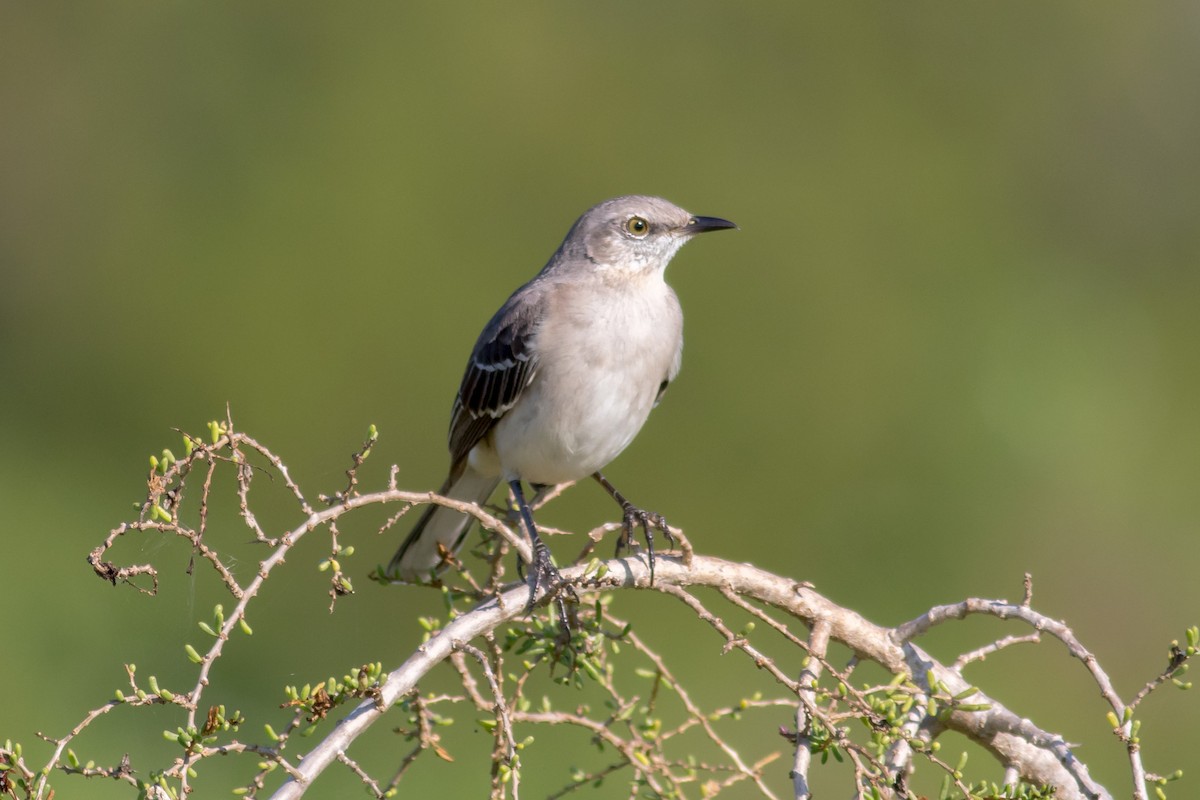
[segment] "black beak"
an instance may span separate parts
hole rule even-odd
[[[688,235],[692,235],[705,232],[726,229],[737,229],[738,226],[733,222],[720,218],[715,217],[695,216],[690,219],[688,224],[681,231]]]

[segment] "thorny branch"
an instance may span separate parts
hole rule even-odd
[[[340,762],[376,797],[392,796],[410,766],[427,750],[452,761],[435,730],[442,705],[468,702],[493,721],[491,797],[519,800],[526,729],[558,725],[586,732],[607,756],[597,768],[575,772],[556,798],[628,772],[634,795],[640,787],[658,796],[686,797],[693,784],[707,798],[742,782],[767,799],[776,797],[765,770],[781,753],[746,760],[733,745],[730,730],[743,715],[790,708],[795,729],[779,731],[792,748],[791,793],[798,800],[810,799],[814,754],[840,754],[854,767],[854,797],[916,798],[907,781],[922,762],[942,772],[963,797],[981,797],[933,752],[941,736],[952,731],[986,748],[1004,768],[1005,786],[1049,787],[1060,800],[1110,798],[1061,736],[1042,730],[967,682],[962,673],[970,664],[1049,634],[1083,664],[1110,708],[1114,732],[1126,744],[1135,799],[1146,798],[1148,781],[1162,782],[1144,769],[1133,709],[1152,691],[1182,674],[1196,650],[1200,633],[1192,629],[1186,646],[1174,645],[1167,666],[1126,703],[1097,659],[1066,625],[1032,609],[1032,580],[1026,576],[1021,604],[974,598],[935,608],[896,628],[878,626],[803,584],[750,566],[694,554],[679,532],[684,557],[660,556],[653,582],[641,556],[605,561],[591,557],[596,543],[620,523],[605,523],[589,533],[579,557],[561,572],[582,598],[569,642],[541,612],[526,618],[526,587],[504,583],[506,552],[528,560],[530,547],[504,516],[469,503],[397,488],[394,466],[383,490],[361,494],[359,472],[377,441],[375,429],[352,457],[345,486],[311,505],[279,456],[235,427],[230,416],[211,424],[207,439],[185,434],[185,457],[154,459],[138,517],[114,528],[88,558],[99,577],[154,595],[161,579],[152,563],[117,566],[107,554],[124,536],[182,536],[229,594],[233,606],[215,609],[208,651],[188,653],[197,664],[196,682],[187,693],[140,683],[129,666],[130,692],[93,710],[54,745],[45,768],[31,769],[19,747],[0,747],[0,797],[49,797],[51,772],[121,780],[150,797],[182,797],[193,791],[192,776],[214,755],[250,754],[261,763],[243,794],[258,797],[277,771],[285,777],[272,797],[300,798],[329,765]],[[488,534],[480,551],[487,577],[477,581],[456,558],[450,562],[463,585],[441,587],[453,610],[446,620],[425,620],[427,640],[403,663],[386,673],[379,665],[363,665],[342,678],[288,691],[290,718],[266,745],[229,739],[245,718],[203,701],[215,666],[238,629],[250,634],[246,610],[303,536],[323,529],[329,533],[333,602],[354,590],[341,565],[354,549],[342,543],[338,520],[368,506],[400,506],[379,531],[388,531],[413,505],[435,503],[468,513]],[[733,706],[707,710],[680,682],[665,657],[607,608],[621,589],[652,590],[675,599],[715,635],[711,655],[736,652],[773,679],[779,695],[746,697]],[[70,746],[115,708],[176,705],[185,719],[177,731],[182,753],[167,767],[142,773],[128,754],[113,768],[78,765]],[[1033,632],[1007,635],[944,663],[913,642],[933,627],[974,613],[1019,621]],[[222,542],[234,540],[213,524],[214,474],[226,467],[233,471],[235,514],[265,553],[252,578],[242,584],[227,566]],[[408,713],[411,727],[396,729],[415,742],[388,781],[378,780],[349,754],[355,742],[383,716]],[[608,713],[549,707],[531,708],[527,687],[535,671],[546,670],[560,682],[581,687],[587,679],[605,695]],[[260,474],[283,483],[303,518],[285,531],[261,523],[252,506],[252,484]],[[735,631],[696,595],[705,588],[767,628],[768,637]],[[446,660],[458,674],[464,695],[422,695],[418,682]],[[289,757],[294,733],[316,727],[343,705],[348,710],[303,757]],[[850,673],[865,660],[877,663],[897,677],[887,686],[854,687]],[[724,760],[709,764],[691,757],[687,736],[700,735]],[[648,694],[626,687],[629,658],[653,679]],[[854,655],[841,669],[830,661],[830,646],[837,642]],[[195,512],[189,518],[186,488],[194,472],[200,482]],[[546,490],[535,500],[539,508],[567,489],[565,485]],[[664,725],[668,697],[681,720]],[[504,664],[517,661],[526,667],[515,673]],[[690,652],[705,652],[699,637]]]

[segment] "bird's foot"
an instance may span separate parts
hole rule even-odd
[[[533,561],[528,569],[525,580],[529,588],[529,596],[527,611],[531,611],[538,598],[539,591],[544,590],[554,601],[559,614],[560,624],[569,638],[571,618],[567,611],[566,599],[578,604],[579,599],[574,587],[565,581],[558,569],[553,564],[549,548],[539,540],[534,547]]]
[[[634,546],[633,530],[639,526],[643,531],[647,549],[651,585],[654,581],[655,563],[654,531],[656,527],[666,538],[671,548],[674,548],[676,543],[664,516],[660,513],[647,511],[636,507],[627,501],[622,502],[623,515],[622,532],[616,543],[616,556],[619,557],[622,549]]]

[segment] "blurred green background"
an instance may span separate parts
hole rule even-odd
[[[0,5],[0,498],[3,544],[0,734],[43,754],[34,732],[60,735],[124,683],[123,662],[183,690],[195,676],[181,650],[219,597],[206,573],[186,577],[187,548],[147,536],[117,553],[162,567],[163,596],[152,600],[95,580],[83,559],[143,493],[146,458],[231,408],[237,424],[279,452],[311,495],[336,489],[370,422],[383,431],[362,488],[378,488],[395,462],[402,487],[425,490],[441,483],[449,405],[476,332],[509,291],[537,271],[580,211],[610,195],[651,192],[743,228],[687,247],[668,272],[688,316],[684,372],[638,440],[608,471],[627,495],[683,526],[700,552],[756,563],[804,581],[880,623],[893,624],[967,595],[1019,598],[1023,572],[1034,573],[1036,607],[1073,625],[1127,695],[1165,665],[1167,643],[1200,619],[1200,408],[1199,404],[1200,15],[1195,4],[763,4],[505,3],[460,10],[442,4],[40,3]],[[441,607],[433,592],[371,585],[362,576],[392,552],[404,530],[377,538],[366,523],[349,533],[358,592],[330,616],[318,562],[328,539],[312,537],[251,615],[258,631],[217,666],[213,699],[252,712],[245,739],[279,717],[280,689],[375,659],[394,666],[419,639],[414,617]],[[999,655],[967,675],[1019,712],[1066,736],[1117,796],[1128,795],[1122,755],[1083,667],[1052,643]],[[661,597],[619,597],[618,609],[676,665],[706,707],[736,702],[754,677],[704,628]],[[1200,747],[1200,699],[1169,689],[1144,704],[1142,737],[1150,771],[1193,766]],[[488,743],[464,708],[450,742],[459,763],[420,762],[408,789],[484,796]],[[169,751],[159,732],[179,718],[119,709],[77,748],[97,760]],[[529,796],[549,794],[588,750],[585,737],[542,735],[525,757]],[[581,530],[613,517],[612,503],[594,486],[582,486],[546,512],[549,523]],[[971,621],[938,633],[928,645],[944,658],[1019,628]],[[750,719],[739,743],[749,758],[775,747],[787,713]],[[380,730],[359,754],[383,776],[404,748]],[[58,796],[129,797],[128,790],[64,780]],[[309,796],[358,796],[345,770]],[[771,784],[787,794],[787,757],[770,767]],[[249,760],[205,773],[246,781]],[[999,778],[1000,769],[976,759],[977,777]],[[619,780],[594,796],[625,796]],[[225,794],[215,776],[200,795]]]

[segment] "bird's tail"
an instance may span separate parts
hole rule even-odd
[[[408,581],[427,580],[442,563],[438,545],[454,553],[461,545],[470,526],[475,521],[473,517],[443,506],[431,504],[424,512],[389,564],[386,574]],[[499,483],[499,478],[481,475],[468,465],[459,476],[449,478],[439,491],[442,496],[466,502],[485,503]]]

